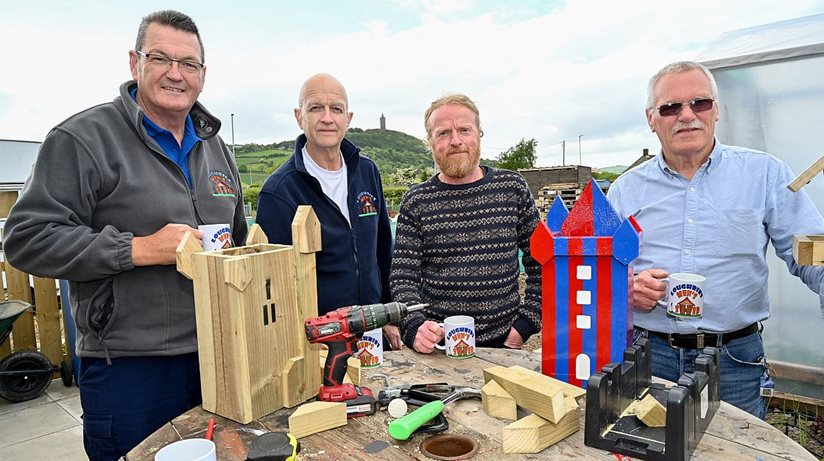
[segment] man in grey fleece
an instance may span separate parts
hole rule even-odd
[[[118,98],[72,116],[51,131],[42,144],[33,172],[7,221],[4,246],[9,263],[38,276],[69,279],[77,333],[77,353],[80,358],[79,384],[83,414],[85,451],[91,460],[114,460],[120,458],[160,426],[201,402],[192,283],[175,270],[175,248],[188,230],[200,239],[199,224],[230,223],[235,243],[244,241],[247,230],[237,168],[229,151],[217,134],[221,123],[197,102],[205,80],[204,50],[197,27],[189,16],[173,11],[159,11],[144,18],[139,27],[135,49],[128,52],[133,80],[122,84]]]

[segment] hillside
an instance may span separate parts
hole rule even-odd
[[[432,158],[422,140],[398,131],[374,129],[362,130],[358,128],[351,128],[347,134],[347,138],[362,149],[362,153],[374,161],[378,166],[384,178],[402,168],[413,168],[417,170],[422,170],[432,167]]]
[[[385,185],[409,185],[426,179],[434,173],[432,156],[422,140],[398,131],[390,130],[350,128],[346,136],[350,141],[361,148],[364,155],[375,161],[379,168]],[[294,140],[286,140],[265,145],[251,143],[235,146],[238,166],[244,185],[260,185],[273,171],[290,157],[294,151]],[[613,166],[599,169],[608,179],[612,179],[625,170],[626,166]],[[483,164],[494,165],[494,161],[481,159]]]
[[[425,171],[432,168],[432,158],[422,140],[397,131],[390,130],[350,128],[346,136],[349,140],[362,149],[362,154],[373,160],[378,166],[386,183],[393,182],[386,179],[399,170],[410,169],[417,171]],[[243,184],[248,185],[259,185],[279,166],[289,158],[294,151],[294,139],[266,145],[252,143],[235,146],[236,157]]]
[[[598,171],[603,172],[611,173],[620,175],[622,173],[626,170],[627,166],[621,165],[614,165],[616,166],[612,166],[603,168],[599,168]]]

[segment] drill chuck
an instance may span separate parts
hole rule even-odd
[[[422,309],[428,305],[424,304],[418,304],[411,306],[402,303],[394,302],[389,303],[380,303],[361,306],[364,322],[363,331],[368,331],[392,323],[396,323],[406,316],[410,313]]]

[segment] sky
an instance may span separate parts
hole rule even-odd
[[[205,46],[206,82],[200,101],[224,123],[220,134],[227,143],[252,143],[267,144],[295,138],[300,132],[293,115],[302,82],[319,71],[333,74],[345,85],[354,116],[351,127],[378,128],[380,114],[386,115],[387,128],[424,138],[423,115],[431,101],[447,93],[465,93],[478,104],[484,136],[481,147],[483,158],[494,158],[524,138],[538,140],[537,166],[580,164],[598,167],[632,164],[645,148],[656,154],[660,145],[645,120],[646,81],[668,62],[693,59],[724,32],[824,12],[824,0],[796,0],[789,2],[746,0],[672,2],[664,0],[592,1],[527,0],[514,2],[461,0],[213,1],[75,1],[0,0],[0,139],[42,141],[52,127],[73,114],[116,97],[119,85],[129,79],[128,50],[133,48],[139,19],[152,11],[171,8],[189,14],[198,25]]]

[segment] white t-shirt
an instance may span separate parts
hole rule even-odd
[[[302,152],[305,166],[310,175],[314,177],[318,180],[325,195],[337,204],[341,212],[351,227],[351,223],[349,213],[349,207],[347,201],[348,190],[347,171],[347,167],[341,152],[341,160],[342,168],[336,171],[327,170],[319,166],[312,158],[304,145]]]

